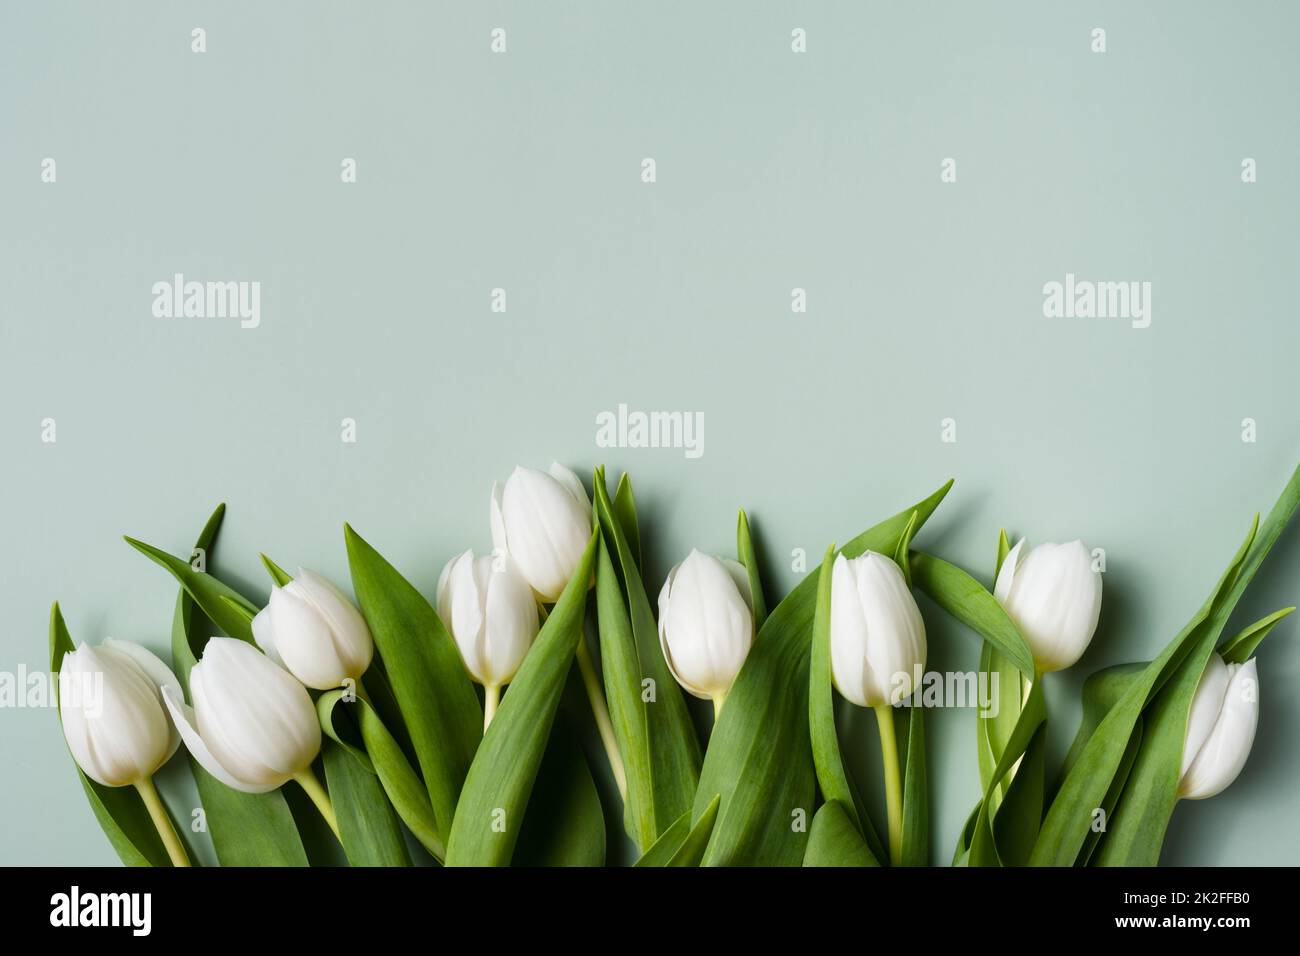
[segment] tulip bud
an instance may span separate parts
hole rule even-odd
[[[901,702],[915,691],[915,669],[924,667],[927,651],[924,621],[901,569],[890,557],[869,551],[856,558],[846,559],[842,553],[836,557],[832,570],[830,637],[833,682],[843,697],[860,706],[876,708]]]
[[[90,778],[105,786],[118,787],[144,782],[175,753],[180,739],[163,703],[164,687],[179,692],[179,682],[163,662],[138,644],[110,639],[96,648],[85,644],[64,656],[60,674],[61,685],[68,691],[60,695],[60,716],[68,746],[76,762]]]
[[[532,590],[507,555],[475,557],[470,549],[447,562],[440,575],[437,590],[438,613],[455,641],[467,669],[474,680],[488,687],[498,687],[512,680],[539,629],[538,609]]]
[[[1255,734],[1259,711],[1258,685],[1255,658],[1243,664],[1226,664],[1217,653],[1211,655],[1192,701],[1182,761],[1179,796],[1188,799],[1202,799],[1216,795],[1232,783],[1241,771],[1249,755]]]
[[[1039,674],[1060,670],[1073,665],[1084,653],[1096,630],[1102,599],[1101,573],[1093,569],[1091,554],[1080,539],[1064,544],[1041,544],[1026,553],[1023,537],[1004,559],[995,583],[994,596],[1010,616],[1028,645]]]
[[[312,571],[300,569],[296,578],[285,586],[273,589],[267,606],[253,618],[252,629],[257,645],[274,661],[280,664],[307,686],[320,690],[340,687],[347,679],[358,680],[370,664],[374,649],[372,636],[360,611],[328,580]]]
[[[754,639],[752,600],[748,575],[744,567],[735,561],[719,559],[692,549],[687,558],[670,571],[659,597],[659,632],[662,651],[668,667],[679,684],[696,697],[713,699],[718,709],[741,669]]]
[[[592,532],[591,503],[581,483],[573,471],[553,462],[549,473],[517,467],[505,483],[504,490],[494,483],[491,504],[491,526],[494,549],[509,554],[519,571],[540,600],[549,603],[557,600],[581,561]]]
[[[166,689],[163,695],[175,724],[189,751],[207,772],[235,790],[252,793],[267,792],[307,773],[321,746],[320,728],[314,705],[303,684],[249,643],[232,638],[211,637],[200,660],[191,670],[189,686],[194,707],[186,706],[178,688]]]

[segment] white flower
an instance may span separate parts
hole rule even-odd
[[[252,629],[257,643],[271,659],[281,664],[307,686],[321,690],[339,687],[348,679],[358,680],[370,664],[374,650],[373,638],[361,613],[330,581],[312,571],[300,568],[297,577],[287,585],[273,589],[267,606],[253,618]]]
[[[740,672],[754,639],[751,586],[745,568],[737,562],[718,558],[692,550],[686,559],[671,570],[659,597],[659,632],[662,651],[668,666],[678,683],[694,696],[713,699],[718,708]]]
[[[532,590],[507,555],[475,557],[470,549],[449,561],[440,573],[437,589],[438,613],[454,639],[467,669],[475,681],[489,687],[498,687],[512,680],[539,629],[538,609]]]
[[[583,558],[592,530],[591,503],[581,483],[573,472],[554,462],[547,473],[518,466],[505,483],[504,491],[494,482],[491,503],[491,526],[494,549],[509,554],[524,578],[542,601],[549,603],[557,600]]]
[[[96,648],[84,643],[64,656],[60,674],[60,715],[67,743],[76,762],[90,778],[105,786],[118,787],[146,780],[175,753],[180,740],[163,704],[163,688],[170,688],[179,694],[179,683],[168,667],[147,649],[130,642],[109,639]]]
[[[1102,580],[1100,572],[1094,570],[1091,554],[1080,539],[1064,544],[1041,544],[1024,554],[1026,541],[1022,538],[1006,556],[995,582],[994,596],[1010,616],[1028,645],[1040,674],[1070,667],[1082,656],[1096,631],[1102,599]]]
[[[913,693],[916,666],[924,667],[927,649],[924,621],[900,568],[890,557],[868,551],[857,558],[846,559],[842,553],[836,557],[832,571],[830,638],[833,682],[843,697],[860,706],[871,707],[898,703]]]
[[[1188,799],[1203,799],[1218,794],[1235,780],[1248,758],[1254,739],[1259,713],[1259,702],[1256,663],[1253,658],[1244,664],[1226,664],[1217,653],[1211,655],[1192,702],[1185,741],[1178,796]]]
[[[266,792],[306,773],[321,747],[320,727],[314,705],[302,683],[247,642],[216,636],[208,641],[201,660],[191,669],[190,686],[193,708],[185,705],[178,688],[165,689],[163,696],[175,724],[190,752],[206,771],[231,788],[250,793]]]

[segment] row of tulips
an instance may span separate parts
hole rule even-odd
[[[127,862],[157,862],[124,803],[103,791],[133,787],[171,864],[188,865],[189,857],[152,780],[183,742],[201,774],[239,794],[266,795],[293,781],[307,794],[354,863],[392,862],[358,835],[385,825],[441,862],[509,862],[539,776],[556,761],[553,729],[566,674],[573,668],[587,696],[583,717],[594,725],[644,863],[804,862],[811,865],[924,862],[927,853],[923,713],[914,701],[927,656],[926,623],[914,594],[919,588],[985,639],[982,669],[1010,679],[1013,693],[1000,729],[981,716],[981,798],[956,850],[955,863],[1155,862],[1173,802],[1217,795],[1242,771],[1254,737],[1260,707],[1254,649],[1290,607],[1220,642],[1225,617],[1296,507],[1300,478],[1294,477],[1259,537],[1254,530],[1198,620],[1154,663],[1099,672],[1088,684],[1108,705],[1083,726],[1049,804],[1040,742],[1046,718],[1039,685],[1044,674],[1075,665],[1098,629],[1103,577],[1084,543],[1009,546],[1004,535],[991,593],[959,569],[912,547],[912,537],[948,489],[878,525],[837,553],[769,615],[744,513],[738,530],[738,561],[693,550],[665,576],[655,621],[641,578],[636,507],[626,475],[613,502],[598,469],[595,507],[575,473],[556,464],[547,472],[518,468],[490,497],[491,555],[466,550],[447,561],[435,584],[436,615],[423,616],[423,598],[349,529],[349,553],[362,609],[326,577],[302,568],[292,578],[264,556],[275,585],[261,609],[193,564],[131,541],[179,578],[178,646],[193,647],[195,606],[232,635],[203,641],[184,683],[150,650],[119,639],[73,648],[56,605],[52,635],[64,734],[106,828]],[[880,733],[888,837],[880,841],[839,753],[829,684],[851,704],[874,710]],[[540,862],[604,862],[603,818],[597,800],[594,813],[571,809],[527,823],[558,838],[599,846],[580,861],[562,851]],[[298,833],[261,835],[294,851],[258,859],[237,851],[236,827],[257,825],[238,799],[220,797],[218,852],[244,863],[296,861]],[[1096,828],[1096,811],[1122,822],[1150,815],[1151,792],[1136,779],[1152,762],[1167,811],[1142,839]],[[713,702],[714,730],[704,754],[676,689],[656,685],[663,671],[692,696]],[[1184,696],[1174,743],[1141,730],[1180,688]],[[583,630],[587,604],[596,604],[598,661]],[[482,734],[464,727],[467,702],[481,699]],[[370,561],[384,586],[363,589],[356,564]],[[564,786],[590,786],[590,771],[580,756]],[[746,763],[755,744],[773,752],[766,771]],[[462,668],[453,674],[433,656],[453,646]],[[814,803],[813,778],[821,794],[811,830],[798,822]],[[457,734],[470,740],[464,764],[455,764]],[[806,797],[791,807],[782,797],[791,786]],[[481,696],[464,696],[465,680],[481,685]],[[400,863],[415,858],[400,847],[387,851]],[[1020,816],[991,825],[1003,806]],[[900,758],[898,714],[906,714]]]

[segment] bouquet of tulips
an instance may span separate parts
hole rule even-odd
[[[187,558],[130,538],[127,542],[178,580],[169,666],[147,649],[124,640],[75,646],[56,603],[49,633],[63,729],[94,813],[125,864],[186,866],[194,856],[154,785],[154,775],[184,743],[217,859],[224,865],[306,865],[317,813],[352,865],[605,865],[607,803],[620,800],[623,825],[644,866],[757,865],[854,866],[930,863],[925,727],[926,623],[914,595],[919,590],[981,640],[980,677],[996,688],[996,703],[976,716],[980,778],[975,803],[952,856],[954,865],[1155,865],[1177,800],[1211,797],[1232,783],[1249,754],[1259,713],[1255,650],[1290,607],[1225,637],[1228,618],[1300,502],[1300,468],[1262,524],[1257,518],[1200,610],[1154,660],[1101,669],[1084,683],[1082,723],[1062,767],[1048,767],[1043,680],[1079,660],[1098,626],[1103,564],[1081,543],[1029,545],[1000,537],[991,590],[968,572],[915,545],[952,483],[851,538],[770,610],[746,514],[740,511],[735,559],[692,552],[668,573],[653,604],[640,557],[642,533],[630,479],[624,474],[611,496],[603,468],[595,470],[591,497],[575,473],[556,464],[547,472],[518,468],[490,497],[491,554],[464,551],[445,563],[430,599],[349,526],[344,526],[352,594],[308,569],[291,575],[263,554],[271,588],[264,606],[207,572],[225,506],[217,507]],[[875,712],[883,762],[878,779],[856,779],[848,771],[835,724],[836,695]],[[880,830],[860,794],[868,787],[883,787],[886,815]],[[602,795],[591,768],[604,761],[615,786]],[[686,696],[712,701],[712,725],[699,710]]]

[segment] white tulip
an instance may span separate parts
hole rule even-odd
[[[686,559],[671,570],[659,597],[659,632],[662,651],[670,671],[681,686],[696,697],[712,699],[718,711],[740,671],[754,640],[754,624],[749,579],[745,568],[735,561],[719,559],[693,549]]]
[[[1241,771],[1250,753],[1258,721],[1259,703],[1256,663],[1253,658],[1243,664],[1226,664],[1216,652],[1211,657],[1193,698],[1185,741],[1178,796],[1188,799],[1202,799],[1216,795],[1232,783]]]
[[[60,716],[68,746],[76,762],[90,778],[108,787],[135,785],[147,780],[175,753],[180,739],[163,703],[164,687],[179,693],[179,682],[166,665],[148,650],[133,643],[109,639],[96,648],[84,643],[64,656],[61,671]]]
[[[250,793],[269,792],[293,778],[302,782],[321,747],[321,733],[315,708],[303,684],[247,642],[215,636],[208,641],[202,659],[191,669],[190,686],[193,708],[185,704],[178,687],[165,689],[163,695],[173,720],[191,754],[208,773],[234,789]]]
[[[532,590],[507,555],[475,557],[471,549],[448,561],[442,571],[437,586],[438,613],[455,641],[465,665],[473,679],[486,687],[498,688],[512,680],[539,629],[538,609]]]
[[[1028,645],[1039,673],[1058,671],[1074,664],[1086,650],[1096,631],[1102,601],[1102,576],[1094,567],[1091,554],[1080,539],[1064,544],[1045,543],[1026,551],[1023,537],[1006,556],[997,576],[993,594],[1016,625]]]
[[[844,697],[859,706],[878,708],[905,700],[915,689],[915,669],[925,665],[927,649],[924,621],[902,571],[890,557],[868,551],[857,558],[846,559],[842,553],[836,557],[832,571],[830,636],[832,675],[835,686]]]
[[[267,606],[253,618],[252,629],[256,642],[270,658],[283,666],[304,684],[318,690],[337,688],[347,680],[358,680],[369,666],[374,652],[373,638],[360,611],[327,579],[309,570],[299,569],[297,577],[285,586],[273,589]]]
[[[581,561],[592,532],[591,503],[582,485],[574,472],[554,462],[547,473],[517,466],[502,489],[494,482],[491,503],[491,526],[494,549],[510,555],[523,577],[542,601],[549,603],[557,600]]]

